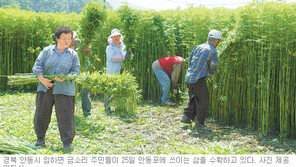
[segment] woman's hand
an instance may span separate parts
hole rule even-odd
[[[131,56],[132,55],[132,51],[127,51],[125,55],[125,59]]]
[[[37,77],[42,84],[48,89],[54,86],[54,82],[53,84],[52,81],[47,78],[44,78],[43,75],[38,75]]]
[[[66,81],[64,79],[60,79],[60,78],[56,76],[55,79],[55,81],[61,82]],[[61,75],[63,75],[62,72]]]

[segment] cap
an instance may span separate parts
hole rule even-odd
[[[209,38],[222,39],[221,36],[221,32],[214,29],[213,29],[209,32],[208,37]]]

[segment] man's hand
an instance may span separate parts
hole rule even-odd
[[[38,75],[37,77],[42,84],[48,89],[54,86],[54,82],[53,84],[52,81],[47,78],[44,78],[43,75]]]

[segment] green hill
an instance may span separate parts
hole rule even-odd
[[[0,7],[5,8],[17,8],[30,11],[37,12],[43,12],[50,13],[63,12],[70,13],[72,12],[79,13],[83,10],[81,10],[85,5],[91,1],[92,0],[1,0],[0,3]],[[105,0],[98,0],[98,1],[107,3],[108,8],[112,9],[112,6]]]

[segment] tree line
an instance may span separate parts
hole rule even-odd
[[[72,13],[70,12],[80,13],[82,12],[82,8],[92,0],[1,0],[0,3],[0,7],[3,8],[14,8],[31,11],[36,12],[41,12],[52,13],[61,12]],[[96,1],[104,2],[106,3],[108,8],[112,9],[111,5],[105,0],[98,0]]]

